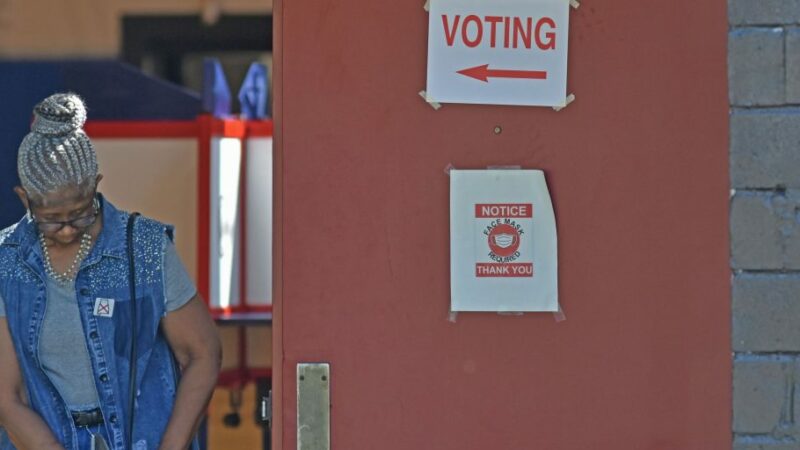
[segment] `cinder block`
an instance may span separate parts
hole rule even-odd
[[[786,103],[796,104],[800,103],[800,29],[796,28],[790,28],[786,33],[785,55],[786,89]]]
[[[800,187],[800,113],[800,108],[782,108],[765,110],[737,110],[730,117],[730,161],[731,185],[735,188],[773,188],[780,186],[789,188]]]
[[[772,196],[773,212],[779,216],[781,225],[780,230],[782,241],[783,262],[782,267],[788,270],[795,270],[800,269],[800,190],[793,189],[789,189],[782,195]]]
[[[793,389],[791,387],[793,361],[778,357],[771,358],[765,357],[758,360],[734,361],[733,386],[733,433],[756,433],[769,434],[776,433],[779,429],[791,426],[791,412],[788,411],[792,404],[791,397]]]
[[[795,24],[800,23],[800,1],[796,0],[729,0],[728,11],[729,19],[729,23],[734,26],[741,25],[763,25],[786,24]]]
[[[732,346],[735,351],[744,352],[800,352],[800,326],[797,321],[800,316],[800,275],[776,274],[740,274],[735,277],[733,284],[733,300],[732,311],[733,317]]]
[[[730,223],[731,229],[731,265],[732,269],[751,270],[789,270],[800,269],[800,243],[797,242],[800,229],[798,222],[800,191],[788,190],[784,192],[776,191],[767,192],[757,191],[737,191],[731,201]]]
[[[780,105],[785,103],[784,42],[784,33],[782,28],[743,28],[734,30],[729,33],[728,54],[729,97],[731,105],[739,106]]]

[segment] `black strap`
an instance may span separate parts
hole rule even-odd
[[[139,213],[132,213],[128,220],[126,233],[128,260],[129,264],[128,271],[129,276],[130,296],[131,316],[130,321],[131,331],[129,381],[128,426],[127,430],[128,436],[127,442],[130,449],[133,449],[134,408],[136,396],[137,356],[137,311],[135,303],[136,295],[136,288],[133,240],[133,228],[136,217],[140,215]]]

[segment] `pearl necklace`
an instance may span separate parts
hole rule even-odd
[[[92,243],[92,236],[86,231],[81,237],[79,250],[68,269],[63,273],[57,273],[52,266],[51,259],[45,240],[44,236],[40,233],[39,238],[45,261],[45,269],[49,277],[55,281],[63,285],[68,285],[74,278],[78,266],[89,253]]]

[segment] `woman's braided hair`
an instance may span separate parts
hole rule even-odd
[[[19,148],[17,163],[18,173],[22,186],[30,196],[40,198],[47,193],[55,192],[66,187],[77,187],[83,189],[94,189],[98,169],[96,153],[88,137],[82,128],[86,120],[86,108],[81,98],[74,93],[58,93],[48,97],[35,106],[31,131],[23,140]]]

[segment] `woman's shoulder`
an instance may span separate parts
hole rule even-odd
[[[0,231],[0,245],[4,244],[8,238],[8,237],[12,235],[16,229],[18,225],[19,224],[14,224],[1,230]]]
[[[18,246],[26,243],[30,240],[30,236],[27,235],[29,228],[26,221],[29,219],[25,216],[18,222],[0,230],[0,248],[10,246]]]
[[[21,258],[20,248],[25,245],[29,245],[19,223],[0,230],[0,280],[11,278],[22,279],[28,281],[34,280],[29,270],[25,268]]]
[[[14,233],[18,226],[15,224],[0,231],[0,268],[11,265],[16,254],[18,245],[10,238]]]
[[[149,238],[166,235],[171,238],[174,227],[170,225],[148,216],[119,209],[105,199],[104,206],[108,211],[104,215],[104,219],[112,222],[107,224],[124,232],[128,222],[132,215],[136,214],[134,229],[136,235],[143,235]]]
[[[147,216],[139,215],[137,218],[137,230],[141,230],[142,232],[150,234],[153,236],[166,236],[172,239],[174,228],[173,226],[162,222],[156,219]]]

